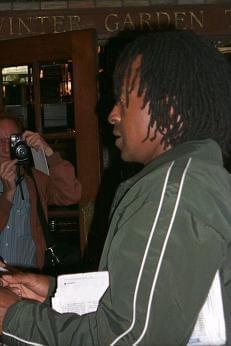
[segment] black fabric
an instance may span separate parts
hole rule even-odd
[[[76,251],[76,247],[54,237],[49,229],[48,222],[47,222],[40,198],[36,181],[34,177],[32,172],[28,175],[30,175],[33,181],[36,190],[37,202],[37,208],[38,214],[43,231],[44,236],[46,244],[45,256],[44,265],[42,269],[42,273],[49,275],[56,276],[60,274],[66,273],[78,270],[78,266],[80,263],[80,252]]]

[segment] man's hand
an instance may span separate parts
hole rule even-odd
[[[16,190],[16,164],[17,160],[8,160],[10,161],[5,161],[0,164],[0,178],[3,184],[3,197],[4,195],[6,199],[11,202],[13,198],[14,194]]]
[[[20,297],[19,297],[8,289],[0,287],[0,334],[2,334],[2,330],[3,322],[5,315],[9,307],[14,304],[20,300]]]
[[[47,296],[49,287],[49,277],[45,275],[29,273],[30,272],[22,272],[12,267],[5,266],[9,271],[9,273],[3,273],[0,279],[2,286],[9,289],[20,297],[27,299],[35,300],[40,302],[44,302]]]
[[[28,146],[35,148],[37,150],[41,149],[41,151],[42,149],[47,157],[48,157],[52,155],[53,154],[53,150],[52,149],[47,143],[40,135],[41,134],[30,131],[26,130],[22,135],[22,139],[26,142]]]

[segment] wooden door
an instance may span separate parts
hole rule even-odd
[[[21,117],[26,127],[43,135],[49,143],[60,151],[63,156],[71,161],[75,166],[77,175],[82,185],[82,198],[78,206],[62,208],[50,207],[49,218],[52,228],[57,220],[78,220],[78,225],[81,253],[83,253],[86,242],[88,229],[100,181],[100,156],[98,136],[98,125],[97,116],[95,112],[97,100],[97,86],[96,82],[97,68],[96,58],[97,52],[95,30],[90,30],[77,31],[55,34],[0,41],[0,64],[1,74],[0,97],[0,107]]]

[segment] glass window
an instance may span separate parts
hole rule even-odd
[[[43,128],[44,132],[49,132],[49,130],[69,128],[74,128],[74,122],[72,90],[72,64],[70,60],[65,62],[56,62],[40,63],[40,90],[41,104],[42,118]]]
[[[25,65],[21,66],[17,66],[3,67],[1,76],[2,82],[2,88],[3,104],[6,110],[6,111],[19,117],[24,124],[25,127],[28,127],[29,123],[29,119],[32,115],[33,111],[32,109],[33,89],[33,84],[32,67],[29,65]]]

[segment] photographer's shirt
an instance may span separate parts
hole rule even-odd
[[[4,260],[6,262],[12,265],[36,267],[35,247],[34,240],[33,242],[30,221],[30,212],[29,195],[26,183],[22,179],[21,185],[23,190],[24,199],[23,201],[20,189],[18,185],[13,199],[9,219],[5,228],[0,234],[0,255]],[[0,179],[0,195],[3,191],[3,185]]]

